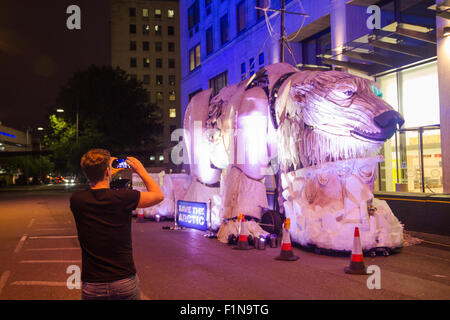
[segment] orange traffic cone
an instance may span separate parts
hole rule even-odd
[[[137,214],[137,218],[136,222],[139,223],[143,223],[144,221],[144,213],[143,209],[138,209]]]
[[[244,217],[242,213],[240,213],[238,217],[238,220],[240,224],[239,230],[238,245],[233,247],[233,249],[242,250],[248,250],[252,248],[249,245],[248,238],[248,234],[246,226]]]
[[[359,229],[358,227],[355,227],[353,246],[353,247],[350,266],[344,268],[345,273],[352,274],[356,274],[365,275],[367,274],[363,259],[363,256],[361,244],[360,240]]]
[[[290,225],[290,220],[291,219],[287,218],[284,223],[284,227],[282,236],[282,240],[281,251],[280,255],[275,258],[276,260],[295,261],[300,258],[299,257],[294,255],[292,249],[292,248],[289,231]]]

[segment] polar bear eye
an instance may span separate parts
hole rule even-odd
[[[345,93],[348,97],[352,97],[355,93],[355,92],[351,90],[347,90]]]

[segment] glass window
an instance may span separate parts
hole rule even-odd
[[[175,75],[169,75],[169,85],[174,86],[175,86],[175,82],[176,80]]]
[[[163,97],[163,92],[159,91],[157,91],[156,94],[156,99],[159,103],[160,102],[164,100]]]
[[[164,161],[164,155],[159,155],[159,161]]]
[[[263,65],[264,63],[264,53],[260,53],[258,57],[259,63],[259,65]]]
[[[137,59],[133,57],[134,58],[130,58],[130,67],[131,67],[133,68],[137,66]]]
[[[134,24],[130,24],[129,27],[129,33],[131,34],[135,34],[136,32],[136,25]]]
[[[132,51],[136,51],[136,41],[130,41],[130,50]]]
[[[256,7],[263,8],[269,7],[268,6],[268,0],[256,0],[255,5],[256,3]],[[256,11],[256,19],[258,20],[265,16],[263,10],[255,9]]]
[[[206,31],[206,51],[207,55],[208,55],[213,52],[214,49],[213,44],[213,32],[212,27],[209,27]]]
[[[143,27],[143,34],[149,34],[150,26],[146,24],[144,24]]]
[[[161,9],[155,9],[154,14],[155,14],[155,18],[161,18],[162,12],[161,14]]]
[[[189,58],[190,64],[189,63],[190,68],[190,72],[200,66],[200,44],[197,44],[195,47],[190,50],[189,54]]]
[[[145,84],[149,84],[150,82],[150,75],[143,75],[143,83]]]
[[[170,52],[174,52],[175,50],[175,43],[171,42],[168,42],[168,51]]]
[[[220,20],[221,39],[221,43],[222,45],[228,42],[229,38],[228,29],[228,14],[225,14]]]
[[[176,109],[174,108],[170,108],[169,111],[169,117],[172,118],[176,118]]]
[[[156,68],[162,68],[162,59],[158,58],[157,60],[156,58]]]
[[[168,26],[168,35],[174,35],[174,26]]]
[[[129,8],[129,17],[136,17],[136,8]]]
[[[133,74],[130,74],[130,80],[136,81],[137,79],[137,75]]]
[[[228,71],[226,71],[210,79],[209,80],[209,86],[212,90],[212,95],[214,96],[219,93],[220,90],[224,87],[228,85]]]
[[[175,69],[175,59],[168,59],[168,64],[169,68],[173,69],[174,67]]]
[[[169,101],[175,101],[176,99],[176,95],[174,90],[173,90],[169,92]]]
[[[245,74],[246,72],[246,65],[244,61],[241,65],[241,74]]]
[[[162,42],[155,42],[155,51],[157,52],[161,52],[162,50]]]
[[[162,85],[163,83],[163,76],[161,75],[156,75],[156,84],[158,85]]]
[[[149,15],[149,10],[147,8],[143,8],[142,11],[142,16],[144,17],[148,17]]]
[[[236,9],[236,17],[237,29],[237,33],[238,33],[245,29],[246,25],[246,17],[245,12],[246,14],[245,5],[245,1],[241,1],[241,2],[237,4]]]
[[[200,19],[199,8],[199,4],[198,0],[196,0],[188,9],[188,27],[190,31],[192,29],[199,23]]]
[[[143,41],[142,45],[143,43],[143,51],[149,51],[149,42],[147,41]]]
[[[433,62],[410,68],[378,78],[377,82],[382,92],[382,98],[403,115],[405,122],[401,130],[385,143],[381,151],[385,161],[380,164],[379,177],[377,181],[378,190],[385,191],[396,191],[438,193],[443,193],[442,157],[440,131],[439,125],[440,117],[437,62]]]
[[[155,25],[154,30],[155,28],[155,35],[156,35],[160,36],[162,33],[161,26],[159,25]]]
[[[149,68],[150,63],[150,59],[148,58],[143,58],[143,67],[145,68]]]
[[[168,12],[168,16],[167,14],[168,18],[172,19],[173,17],[174,19],[175,11],[173,9],[169,9]]]

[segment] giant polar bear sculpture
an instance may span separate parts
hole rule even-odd
[[[279,165],[279,192],[278,203],[285,216],[291,219],[291,237],[293,242],[304,246],[343,251],[352,251],[354,226],[359,226],[363,250],[403,247],[403,227],[391,211],[387,203],[373,197],[373,185],[376,175],[377,163],[383,159],[375,154],[403,123],[402,117],[389,105],[373,93],[370,81],[347,73],[335,71],[300,71],[288,64],[280,63],[265,67],[252,77],[238,84],[223,88],[216,96],[211,97],[211,89],[200,92],[192,98],[185,113],[184,124],[185,133],[184,140],[193,181],[187,192],[193,201],[212,201],[212,228],[219,228],[219,240],[225,242],[227,235],[236,230],[236,225],[226,221],[241,213],[259,220],[263,209],[268,207],[265,187],[261,180],[277,171]],[[253,226],[251,232],[256,235],[263,233],[262,229]]]

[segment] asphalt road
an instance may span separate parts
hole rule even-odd
[[[320,255],[294,248],[294,253],[301,258],[294,262],[278,261],[273,258],[279,254],[279,248],[268,248],[264,250],[237,251],[215,239],[206,239],[203,232],[187,229],[179,231],[162,230],[162,226],[174,224],[170,221],[155,222],[147,220],[143,223],[133,222],[134,257],[141,284],[141,291],[143,299],[186,300],[196,299],[233,300],[249,299],[256,300],[342,299],[450,299],[450,238],[423,234],[419,236],[428,241],[403,248],[402,252],[388,257],[365,257],[365,266],[377,265],[381,272],[381,289],[370,289],[366,286],[369,275],[349,275],[344,273],[344,267],[349,266],[349,258]],[[23,299],[38,299],[75,300],[80,299],[80,290],[67,288],[67,280],[73,273],[67,273],[69,266],[81,266],[81,256],[74,221],[69,208],[71,189],[47,190],[27,190],[12,192],[0,192],[0,300]]]

